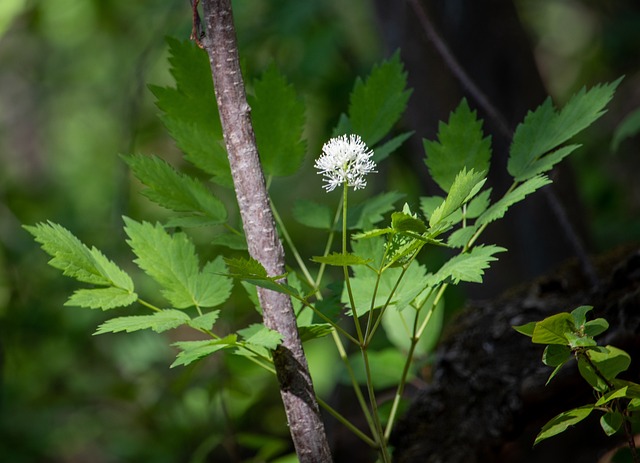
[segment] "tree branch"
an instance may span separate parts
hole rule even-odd
[[[285,274],[284,250],[278,237],[257,149],[241,72],[230,0],[203,0],[205,36],[201,43],[209,55],[217,102],[237,198],[250,255],[264,266],[270,276]],[[283,342],[273,353],[282,398],[296,452],[301,463],[323,463],[331,461],[330,452],[307,364],[302,347],[290,298],[283,294],[258,287],[258,295],[262,307],[265,326],[282,334]]]

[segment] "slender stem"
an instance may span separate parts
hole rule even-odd
[[[322,407],[335,418],[369,446],[376,449],[377,443],[361,431],[343,416],[329,405],[323,400],[319,397],[317,397],[318,403]]]
[[[137,302],[146,307],[156,312],[160,312],[163,310],[146,301],[142,299],[138,298],[137,301]]]
[[[279,214],[273,202],[270,199],[270,204],[277,224],[285,241],[289,246],[290,249],[293,254],[295,259],[309,284],[314,285],[314,280],[309,271],[296,246],[288,232],[286,227]],[[317,286],[313,286],[314,290]]]
[[[375,430],[374,436],[378,444],[379,452],[383,462],[387,463],[391,462],[386,443],[386,441],[380,420],[375,393],[373,386],[370,364],[366,346],[361,346],[361,350],[365,371],[367,383],[367,387],[372,414],[374,422]]]
[[[344,264],[343,269],[345,281],[353,318],[359,343],[362,345],[364,340],[358,317],[356,306],[350,282],[348,266]],[[347,255],[347,207],[348,185],[346,181],[343,185],[343,201],[342,214],[343,218],[342,229],[342,251],[343,255]]]
[[[343,203],[339,202],[329,234],[323,255],[328,255],[329,251],[331,248],[335,235],[335,227],[340,217],[342,211]],[[319,288],[326,266],[323,262],[320,267],[319,270],[314,287]]]

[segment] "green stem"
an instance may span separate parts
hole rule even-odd
[[[352,314],[359,343],[362,347],[364,341],[361,327],[359,321],[356,307],[350,282],[348,266],[344,264],[343,269],[345,282],[352,312]],[[343,188],[343,202],[342,213],[343,217],[342,230],[342,251],[343,255],[347,255],[347,200],[348,186],[345,181]]]
[[[386,441],[380,420],[377,406],[377,402],[372,382],[372,378],[368,354],[365,346],[361,346],[361,351],[365,368],[366,379],[369,398],[375,429],[374,437],[378,445],[379,452],[382,459],[383,463],[390,463],[391,461],[386,444]]]
[[[362,432],[343,416],[320,398],[321,397],[316,397],[319,404],[322,407],[330,414],[368,445],[373,448],[376,448],[377,445],[375,441]]]
[[[335,231],[334,230],[339,219],[342,211],[343,202],[340,202],[337,208],[336,213],[334,217],[325,248],[323,255],[328,255],[330,249],[331,249],[335,235]],[[318,275],[315,282],[314,288],[319,288],[326,266],[324,263],[320,265]],[[320,293],[318,290],[318,295],[320,299]]]

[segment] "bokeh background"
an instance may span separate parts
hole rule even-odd
[[[139,188],[118,156],[122,153],[157,154],[178,166],[184,165],[179,152],[163,128],[147,84],[173,85],[168,70],[166,36],[189,39],[191,15],[188,0],[1,0],[0,13],[0,461],[9,463],[136,462],[294,462],[274,380],[241,359],[219,356],[189,368],[168,369],[175,353],[169,344],[178,334],[137,333],[94,337],[90,333],[111,314],[62,306],[76,285],[46,265],[46,256],[20,226],[50,219],[70,229],[87,244],[96,246],[117,262],[134,272],[122,232],[122,215],[153,221],[167,215],[137,194]],[[599,253],[640,238],[639,137],[626,138],[614,153],[610,139],[622,120],[640,106],[640,6],[635,0],[486,0],[424,1],[433,23],[466,70],[500,110],[513,127],[549,93],[559,105],[580,87],[625,77],[606,116],[579,140],[585,145],[556,176],[556,190],[588,251]],[[476,109],[473,95],[467,95],[433,48],[408,1],[246,0],[234,2],[241,56],[248,78],[255,77],[273,63],[289,78],[307,105],[308,156],[302,176],[273,183],[273,198],[286,204],[294,196],[321,197],[320,180],[312,173],[312,161],[346,107],[354,79],[399,48],[414,91],[402,129],[416,130],[416,136],[384,166],[372,185],[377,191],[402,190],[411,205],[421,195],[437,193],[426,177],[419,138],[434,138],[438,125],[465,95]],[[471,289],[486,298],[547,270],[573,254],[556,222],[548,218],[549,206],[542,198],[536,206],[521,205],[515,213],[517,225],[495,233],[496,241],[513,251],[505,262],[487,274],[486,290]],[[330,396],[338,379],[327,345],[316,340],[307,346],[320,394]],[[233,328],[257,316],[239,292],[226,309],[224,322]],[[503,153],[508,145],[488,119],[485,126],[496,144],[496,170],[504,169]],[[294,228],[310,255],[315,251],[314,236]],[[332,442],[340,443],[341,430],[328,423]],[[350,461],[347,448],[336,461]],[[461,305],[459,294],[450,305]],[[501,176],[492,179],[499,190]]]

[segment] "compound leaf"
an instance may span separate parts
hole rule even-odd
[[[76,290],[64,305],[95,309],[99,308],[103,310],[107,310],[118,307],[126,307],[137,301],[138,297],[136,293],[130,292],[121,288],[113,287],[106,288],[84,289]]]
[[[131,332],[147,329],[151,329],[158,333],[173,329],[189,322],[190,318],[185,312],[171,309],[166,309],[151,315],[131,316],[120,317],[108,320],[100,325],[94,334],[102,334],[111,332],[115,333],[124,331]]]
[[[172,363],[171,368],[181,365],[187,365],[213,353],[223,349],[237,346],[237,336],[233,334],[219,340],[185,341],[177,342],[171,345],[178,347],[181,351],[177,356],[176,360]]]

